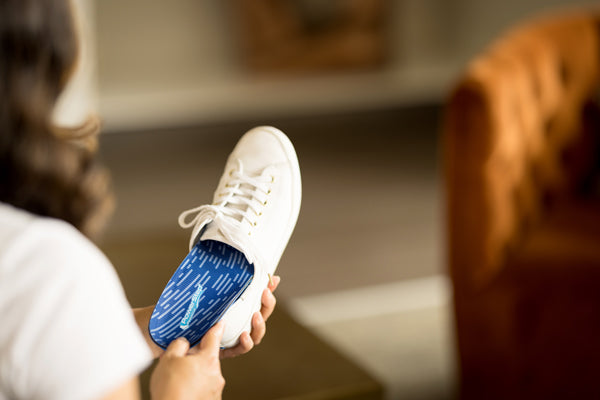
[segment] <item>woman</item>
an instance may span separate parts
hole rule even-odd
[[[89,239],[99,230],[113,207],[107,172],[94,161],[93,152],[98,125],[93,118],[77,130],[56,129],[51,123],[53,107],[76,65],[78,51],[71,6],[69,0],[0,0],[0,335],[0,399],[139,399],[138,376],[155,357],[162,356],[151,378],[151,393],[155,399],[220,398],[224,383],[218,357],[233,356],[247,352],[263,338],[266,321],[273,309],[276,300],[271,293],[279,279],[264,292],[261,312],[254,316],[252,334],[241,337],[239,346],[220,353],[219,344],[223,330],[222,324],[216,324],[191,352],[185,339],[174,340],[164,353],[149,338],[147,327],[152,307],[130,310],[116,274],[109,262]]]

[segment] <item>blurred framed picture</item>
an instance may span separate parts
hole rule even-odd
[[[388,0],[231,0],[236,23],[243,62],[251,70],[257,72],[315,72],[331,70],[378,68],[385,63],[388,54],[386,42]]]

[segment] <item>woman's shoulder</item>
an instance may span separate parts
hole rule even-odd
[[[7,274],[14,269],[20,270],[37,268],[41,268],[40,273],[45,274],[59,272],[73,272],[79,270],[85,263],[85,267],[88,272],[94,269],[112,269],[112,265],[99,249],[87,238],[75,228],[67,222],[53,218],[42,217],[0,202],[0,270]]]
[[[16,240],[21,240],[30,238],[35,240],[54,239],[63,239],[78,240],[78,236],[85,237],[71,225],[64,221],[54,218],[40,216],[5,203],[0,203],[0,243],[12,242]]]
[[[0,204],[0,314],[3,318],[0,333],[0,399],[4,388],[10,388],[11,393],[18,393],[17,398],[95,398],[142,371],[150,362],[150,353],[136,323],[115,270],[99,249],[73,226],[60,220],[40,217]],[[44,361],[52,360],[53,369]]]

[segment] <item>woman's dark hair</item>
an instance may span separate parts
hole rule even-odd
[[[89,237],[101,225],[112,204],[107,173],[96,165],[92,152],[85,148],[65,139],[65,130],[56,129],[52,122],[53,109],[73,70],[78,56],[78,44],[70,0],[0,0],[0,201],[39,215],[62,219],[70,223]],[[81,135],[81,129],[74,131]]]

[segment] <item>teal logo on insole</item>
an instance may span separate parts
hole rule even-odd
[[[184,317],[181,321],[179,326],[183,330],[188,329],[190,325],[190,322],[193,316],[199,305],[200,298],[205,290],[201,284],[199,284],[196,290],[193,295]]]

